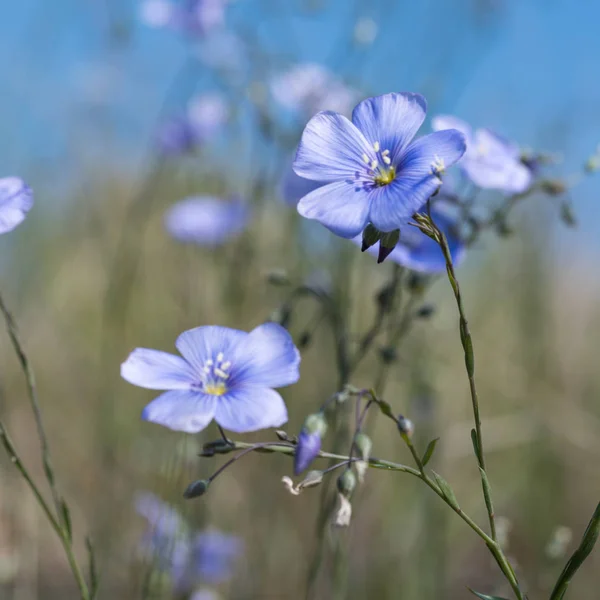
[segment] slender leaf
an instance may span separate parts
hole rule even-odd
[[[423,466],[426,466],[432,457],[436,447],[437,443],[438,442],[440,438],[438,437],[433,440],[429,443],[425,452],[423,456],[422,461]]]
[[[60,506],[62,514],[62,519],[64,526],[64,531],[66,532],[69,542],[72,542],[72,522],[69,508],[65,500],[61,498],[60,502]]]
[[[88,537],[86,537],[85,541],[88,554],[89,568],[90,590],[91,599],[95,598],[98,588],[98,577],[96,561],[95,557],[95,553],[91,539]]]
[[[481,593],[477,592],[470,588],[468,588],[471,593],[482,600],[507,600],[507,599],[497,596],[486,595]]]
[[[453,508],[458,509],[459,505],[455,495],[452,489],[445,479],[438,474],[434,471],[432,471],[438,485],[443,495],[446,500]]]
[[[584,533],[581,543],[577,549],[566,564],[553,590],[550,600],[561,600],[565,594],[572,578],[592,551],[600,533],[600,505],[599,503]]]

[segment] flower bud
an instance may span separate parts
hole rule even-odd
[[[359,482],[363,483],[366,472],[368,468],[368,462],[371,454],[372,446],[372,441],[370,437],[362,432],[360,432],[355,435],[354,444],[358,453],[360,460],[355,462],[355,466]]]
[[[188,486],[183,495],[185,499],[190,499],[202,496],[208,491],[210,485],[210,481],[206,479],[194,481]]]
[[[405,418],[405,417],[401,415],[398,417],[397,424],[398,428],[401,434],[409,438],[413,436],[414,430],[414,426],[413,422],[409,419]]]
[[[337,487],[340,495],[347,499],[350,498],[356,486],[357,481],[356,476],[351,468],[346,468],[342,474],[338,477],[337,482]]]
[[[554,196],[562,194],[566,191],[566,184],[562,180],[558,179],[547,179],[540,182],[540,185],[543,191],[550,195]]]
[[[266,274],[266,278],[268,283],[275,286],[284,286],[289,285],[290,281],[289,277],[285,270],[281,269],[273,269]]]
[[[322,413],[315,413],[307,417],[298,438],[294,460],[294,473],[297,475],[304,471],[312,462],[320,452],[322,438],[325,434],[327,429],[327,423]]]
[[[417,310],[416,315],[418,318],[427,319],[431,317],[434,314],[435,310],[435,306],[431,304],[424,304]]]

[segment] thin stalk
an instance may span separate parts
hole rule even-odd
[[[61,542],[71,570],[75,579],[82,600],[92,600],[92,596],[89,591],[88,586],[82,573],[75,556],[71,544],[69,534],[55,516],[29,472],[23,463],[3,423],[0,421],[0,439],[11,461],[20,473],[34,495],[38,503],[42,509],[48,521],[56,533]]]

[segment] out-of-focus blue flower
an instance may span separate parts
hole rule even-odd
[[[456,117],[443,115],[435,117],[432,121],[433,130],[442,131],[450,128],[462,131],[467,141],[467,150],[459,166],[465,175],[477,186],[487,189],[495,189],[514,194],[523,192],[532,184],[532,171],[522,163],[520,148],[515,144],[505,139],[488,129],[478,129],[474,131],[468,124]]]
[[[0,178],[0,234],[6,233],[12,230],[22,222],[33,205],[33,193],[30,187],[26,185],[24,181],[17,177],[8,177],[4,178]]]
[[[297,207],[302,216],[317,220],[335,234],[345,238],[352,238],[360,233],[370,221],[381,232],[394,231],[409,221],[412,215],[421,208],[441,184],[440,174],[460,159],[466,148],[464,134],[452,129],[433,133],[412,141],[426,115],[426,101],[421,95],[412,93],[392,93],[362,101],[354,109],[351,122],[340,114],[328,111],[319,113],[310,120],[304,130],[293,167],[296,173],[303,178],[328,182],[302,198]]]
[[[121,366],[121,376],[130,383],[149,389],[168,390],[148,405],[142,413],[142,418],[172,429],[192,433],[200,432],[214,419],[223,428],[239,433],[280,426],[288,420],[286,406],[280,395],[272,389],[295,383],[299,378],[300,355],[289,334],[282,326],[267,322],[248,333],[230,328],[215,326],[198,327],[180,334],[175,344],[181,356],[144,348],[136,348]]]
[[[320,452],[322,439],[326,432],[327,428],[327,424],[322,413],[315,413],[307,417],[298,438],[294,459],[294,474],[298,475],[306,469],[310,465]]]
[[[242,541],[236,536],[226,534],[213,530],[198,532],[191,531],[186,523],[174,509],[150,493],[141,493],[136,499],[136,511],[148,521],[148,528],[142,537],[140,547],[143,554],[156,562],[157,567],[171,576],[173,588],[179,593],[190,593],[201,583],[213,584],[222,582],[231,577],[235,560],[239,557],[243,549]]]
[[[203,39],[201,45],[198,49],[198,55],[203,64],[210,68],[223,69],[234,71],[242,70],[246,63],[247,55],[243,41],[237,34],[232,31],[223,29],[218,29]]]
[[[240,199],[224,200],[208,196],[199,196],[185,199],[175,204],[166,211],[164,220],[166,229],[172,237],[181,242],[213,247],[217,246],[242,232],[249,222],[251,212],[248,206]]]
[[[225,10],[229,0],[184,0],[175,4],[166,0],[146,0],[142,3],[141,12],[141,18],[148,25],[152,27],[166,27],[182,33],[197,36],[203,36],[224,24],[225,18]]]
[[[405,225],[400,228],[400,240],[389,255],[389,259],[406,268],[422,273],[433,274],[445,271],[446,265],[442,251],[438,244],[414,226]],[[442,201],[438,201],[431,207],[431,216],[434,222],[445,235],[447,239],[453,263],[456,267],[462,262],[466,249],[466,245],[460,235],[457,219],[451,213],[448,206]],[[379,251],[377,244],[365,250],[377,258]],[[363,238],[359,235],[351,241],[360,246]]]
[[[157,138],[159,146],[165,154],[174,155],[180,155],[191,151],[197,147],[215,137],[225,124],[229,115],[228,105],[220,94],[214,93],[203,93],[191,99],[184,112],[166,120],[159,128]]]
[[[322,110],[330,110],[341,113],[348,113],[356,100],[357,93],[349,88],[332,73],[322,65],[311,63],[303,63],[295,66],[273,78],[270,83],[271,92],[276,101],[289,110],[303,113],[307,115],[312,115]]]

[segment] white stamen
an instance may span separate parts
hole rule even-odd
[[[387,149],[385,150],[381,153],[383,157],[384,157],[390,154],[390,151],[391,150]]]
[[[221,369],[217,367],[215,367],[214,370],[214,374],[223,379],[225,379],[229,378],[229,374],[228,374],[224,371]]]
[[[391,159],[386,155],[382,155],[383,160],[386,165],[390,165],[391,163]]]
[[[379,152],[380,148],[380,144],[377,140],[373,145],[375,152]]]
[[[362,158],[365,163],[365,164],[369,164],[369,158],[366,153],[363,153]]]
[[[370,165],[372,170],[375,170],[378,166],[378,162],[375,160],[373,160]]]
[[[221,352],[219,352],[216,358],[217,363],[219,363],[223,361],[224,359],[224,354]]]
[[[231,363],[230,361],[226,361],[221,364],[221,369],[225,371],[229,369],[231,367]]]

